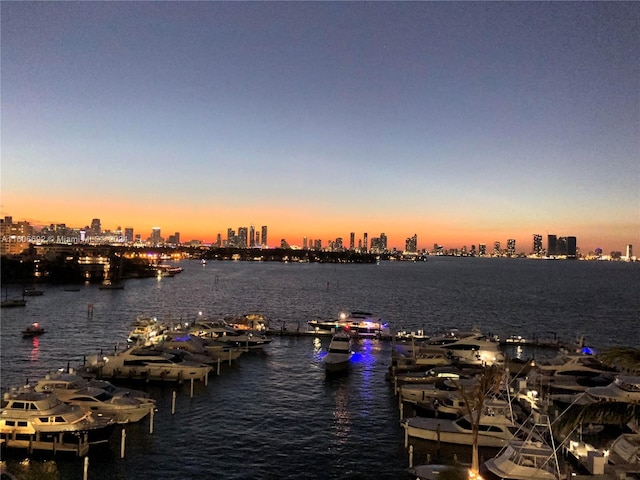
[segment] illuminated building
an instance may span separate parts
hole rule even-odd
[[[267,247],[268,246],[267,231],[267,227],[266,225],[261,227],[261,244],[263,247]]]
[[[514,239],[508,239],[507,242],[507,255],[512,256],[514,256],[516,252],[516,240]]]
[[[542,235],[538,234],[533,234],[533,250],[532,250],[535,255],[541,256],[543,252],[542,237]]]

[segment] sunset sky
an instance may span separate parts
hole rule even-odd
[[[100,217],[104,229],[132,227],[145,238],[156,225],[165,237],[179,230],[182,239],[212,241],[230,227],[269,225],[269,245],[302,244],[302,238],[328,240],[386,233],[391,247],[404,248],[406,238],[417,234],[420,249],[439,243],[450,249],[516,238],[518,251],[531,251],[533,233],[563,236],[576,236],[580,250],[623,250],[627,244],[640,245],[640,4],[629,2],[1,2],[1,214],[38,225],[56,223],[79,228]]]

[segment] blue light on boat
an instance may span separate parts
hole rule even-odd
[[[589,347],[586,346],[582,348],[581,353],[588,355],[595,355],[596,353],[597,352],[593,349]]]

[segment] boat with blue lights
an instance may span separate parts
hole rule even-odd
[[[326,372],[336,372],[348,370],[353,353],[351,349],[351,335],[342,329],[333,335],[326,354],[322,359]]]

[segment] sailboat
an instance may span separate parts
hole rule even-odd
[[[26,301],[24,298],[24,294],[22,299],[8,299],[8,291],[9,290],[5,289],[5,298],[2,300],[1,305],[2,308],[19,307],[27,306],[26,305]]]

